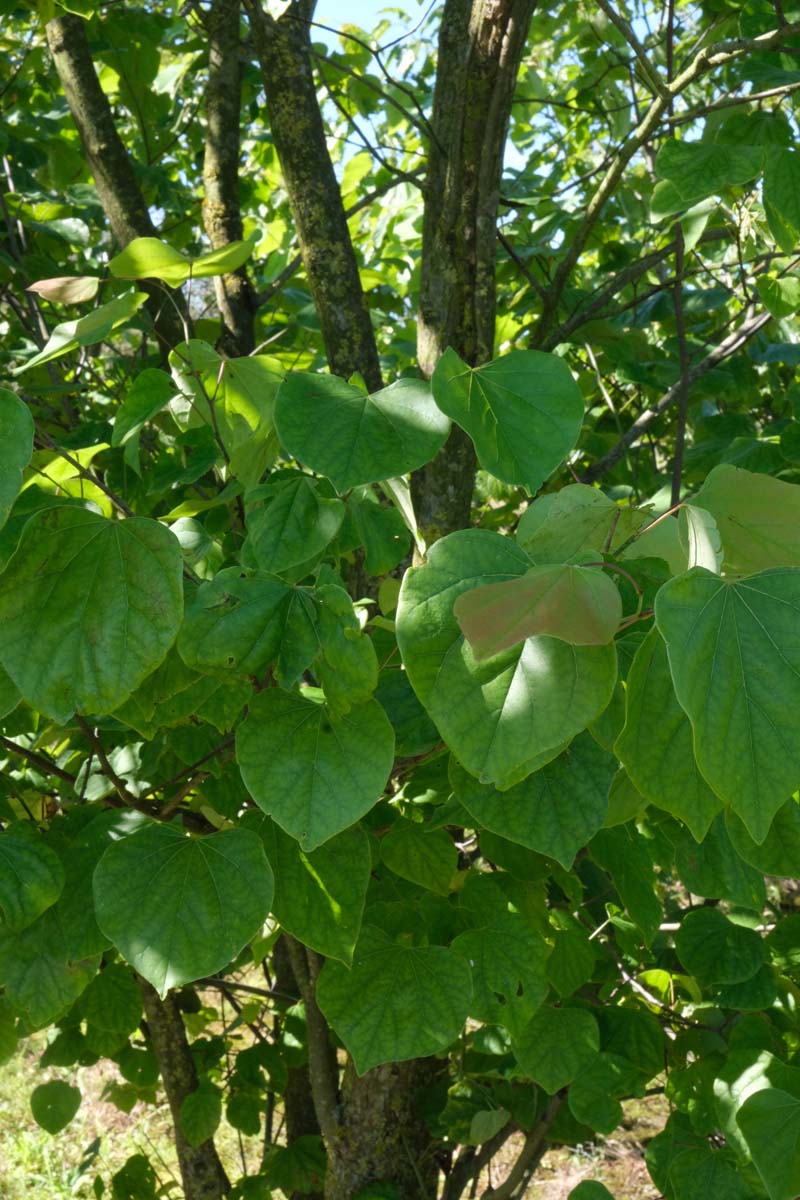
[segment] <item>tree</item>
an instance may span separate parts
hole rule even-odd
[[[0,742],[6,765],[0,802],[0,1051],[38,1028],[53,1031],[41,1064],[64,1072],[33,1091],[33,1116],[53,1134],[67,1127],[81,1100],[68,1069],[107,1057],[122,1075],[111,1094],[122,1108],[167,1094],[185,1197],[302,1195],[459,1199],[507,1142],[516,1154],[493,1200],[522,1195],[548,1147],[613,1133],[625,1100],[664,1086],[673,1114],[647,1151],[654,1183],[671,1200],[710,1195],[791,1200],[800,1189],[797,981],[798,925],[774,879],[800,873],[799,725],[800,491],[796,395],[800,157],[795,147],[800,11],[762,0],[539,6],[532,0],[445,0],[416,28],[320,29],[312,0],[134,4],[44,0],[36,10],[6,3],[0,303],[6,330],[0,410]],[[114,1197],[155,1197],[158,1165],[134,1155],[109,1181]],[[264,1148],[235,1177],[214,1146],[221,1116]]]

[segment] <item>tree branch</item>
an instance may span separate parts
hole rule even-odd
[[[529,1172],[539,1161],[546,1150],[548,1131],[565,1099],[562,1095],[558,1094],[551,1098],[543,1115],[526,1137],[522,1148],[506,1180],[496,1188],[489,1187],[483,1192],[481,1200],[511,1200],[516,1190],[524,1181]]]
[[[328,1035],[327,1024],[317,1004],[315,993],[317,976],[320,968],[320,960],[314,951],[308,949],[287,933],[286,942],[290,963],[304,1003],[308,1035],[309,1073],[314,1104],[321,1132],[329,1146],[339,1130],[338,1068]]]
[[[533,339],[533,345],[541,348],[549,341],[548,334],[553,324],[565,289],[607,201],[612,196],[627,165],[637,152],[650,140],[673,101],[701,76],[716,67],[723,66],[745,55],[779,48],[788,37],[800,33],[800,22],[795,22],[755,38],[737,38],[700,48],[690,63],[655,99],[629,139],[621,145],[615,158],[586,206],[584,217],[571,236],[569,247],[560,262],[546,296],[542,314]]]
[[[596,481],[615,465],[629,447],[633,445],[655,422],[676,403],[680,397],[684,383],[681,379],[667,391],[653,407],[645,410],[610,451],[583,473],[581,481],[588,484]],[[768,312],[754,313],[751,307],[744,321],[693,369],[688,372],[685,382],[687,387],[740,348],[772,319]]]
[[[47,42],[103,208],[115,239],[123,249],[133,239],[157,234],[137,181],[131,160],[117,130],[109,103],[97,78],[86,34],[86,22],[75,14],[67,13],[49,21],[46,26]],[[156,332],[165,348],[169,349],[183,339],[182,322],[172,305],[164,303],[164,293],[150,281],[142,281],[142,287],[148,294],[148,307]]]

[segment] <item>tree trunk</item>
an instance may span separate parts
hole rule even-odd
[[[175,1142],[186,1200],[219,1200],[229,1192],[230,1185],[211,1138],[195,1148],[189,1144],[183,1134],[180,1119],[180,1109],[185,1098],[197,1089],[198,1082],[195,1067],[180,1011],[174,997],[169,993],[163,1001],[154,989],[144,978],[136,977],[142,996],[150,1044],[158,1063],[173,1119]]]
[[[135,238],[157,236],[134,171],[131,159],[118,133],[110,105],[97,77],[86,33],[86,23],[81,17],[68,13],[49,21],[46,27],[48,45],[74,122],[79,134],[83,151],[114,238],[122,249]],[[148,308],[164,356],[184,338],[184,328],[180,315],[183,305],[180,292],[169,298],[162,287],[144,280],[141,286],[148,294]]]
[[[442,17],[425,199],[418,333],[418,356],[423,373],[430,377],[443,350],[450,346],[472,366],[488,361],[493,357],[496,308],[496,229],[502,164],[514,88],[536,0],[447,0]],[[419,526],[426,543],[469,524],[476,455],[469,437],[456,427],[437,458],[412,476],[412,497]]]
[[[346,378],[359,371],[370,390],[380,389],[382,382],[378,355],[369,313],[363,296],[357,262],[347,224],[341,193],[328,152],[309,53],[309,25],[315,6],[314,0],[295,0],[277,21],[264,12],[258,0],[246,0],[266,92],[270,126],[289,198],[308,281],[320,321],[330,371]]]
[[[263,75],[271,129],[300,243],[300,250],[323,334],[326,355],[332,372],[346,378],[359,371],[372,391],[381,387],[380,366],[371,322],[361,287],[361,279],[337,181],[329,155],[309,53],[308,24],[314,13],[314,0],[295,0],[277,21],[261,10],[259,0],[247,0],[246,4]]]
[[[325,1200],[349,1200],[369,1184],[385,1182],[394,1184],[403,1200],[432,1200],[436,1197],[439,1168],[435,1155],[437,1147],[421,1113],[423,1107],[420,1102],[423,1091],[431,1086],[442,1069],[442,1064],[434,1058],[382,1065],[358,1077],[351,1060],[345,1069],[342,1092],[341,1119],[329,1153]]]
[[[243,232],[239,198],[241,79],[240,0],[215,0],[207,20],[209,36],[209,76],[205,99],[206,131],[203,177],[204,182],[203,219],[205,231],[215,250],[242,238]],[[246,269],[242,266],[238,271],[214,279],[217,304],[223,323],[222,349],[231,356],[249,355],[255,346],[254,321],[257,300]]]

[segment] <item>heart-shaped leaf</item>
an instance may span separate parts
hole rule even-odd
[[[384,790],[394,759],[394,732],[381,706],[374,699],[352,707],[345,715],[336,716],[323,705],[310,699],[272,687],[256,696],[245,721],[237,728],[237,759],[245,785],[258,805],[309,852],[354,823],[375,804]]]
[[[449,429],[449,422],[434,402],[428,384],[421,380],[401,379],[371,396],[336,376],[296,372],[288,375],[279,389],[275,409],[275,419],[280,440],[287,452],[312,469],[327,476],[339,491],[405,474],[429,461],[443,445]]]
[[[180,547],[175,537],[158,522],[142,517],[115,522],[74,506],[56,506],[36,513],[26,525],[17,550],[0,578],[0,660],[23,696],[35,709],[63,722],[75,712],[106,714],[121,705],[140,683],[163,660],[178,631],[183,607]]]
[[[456,598],[453,612],[479,663],[531,637],[550,636],[577,646],[605,645],[612,641],[622,618],[622,603],[618,589],[603,571],[561,564],[530,568],[520,579],[476,587]]]
[[[663,585],[656,599],[656,621],[666,643],[677,698],[693,724],[695,760],[713,789],[741,817],[755,841],[764,841],[774,815],[800,784],[800,652],[796,626],[800,617],[800,569],[775,568],[739,581],[723,580],[700,567]]]
[[[565,361],[557,356],[536,351],[514,351],[482,367],[470,368],[451,347],[440,358],[432,379],[433,394],[439,408],[461,426],[474,442],[479,462],[483,468],[505,482],[523,484],[534,494],[573,448],[579,435],[584,411],[583,399]]]
[[[102,930],[132,966],[163,995],[172,987],[210,975],[226,966],[262,928],[273,898],[273,876],[258,835],[243,829],[232,829],[200,838],[189,837],[175,826],[149,822],[138,831],[113,843],[104,853],[94,873],[95,914]]]

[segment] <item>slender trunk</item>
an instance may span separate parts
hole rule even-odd
[[[380,388],[382,380],[375,338],[365,300],[338,182],[330,159],[309,54],[309,25],[314,9],[314,0],[295,0],[278,20],[269,17],[258,0],[245,1],[265,86],[270,126],[289,198],[308,281],[320,321],[325,349],[331,371],[346,378],[358,371],[372,391]]]
[[[239,197],[241,77],[242,71],[240,33],[240,0],[214,0],[207,22],[209,37],[209,75],[205,99],[206,131],[203,177],[204,183],[203,220],[206,233],[215,250],[243,237]],[[257,305],[255,293],[245,267],[233,273],[214,279],[217,304],[223,323],[222,349],[231,356],[248,355],[255,347],[254,318]]]
[[[86,22],[80,17],[67,13],[49,21],[46,27],[48,46],[79,136],[84,155],[113,235],[121,249],[137,237],[158,236],[134,172],[132,161],[118,133],[109,102],[99,83],[86,34]],[[184,338],[184,328],[181,318],[182,298],[178,292],[169,298],[161,287],[145,280],[142,285],[149,297],[147,306],[164,354]]]
[[[180,1011],[174,997],[170,994],[162,1001],[153,987],[144,979],[136,977],[142,996],[150,1044],[158,1063],[173,1119],[175,1142],[186,1200],[219,1200],[229,1192],[230,1185],[211,1138],[197,1147],[190,1146],[183,1134],[180,1119],[180,1109],[185,1098],[197,1089],[198,1083],[195,1067]]]
[[[300,1136],[320,1133],[312,1092],[308,1066],[289,1066],[287,1072],[287,1084],[283,1099],[286,1127],[286,1143],[291,1146]],[[278,990],[284,995],[293,996],[300,1000],[302,996],[291,965],[286,935],[281,935],[274,948],[272,960]],[[323,1200],[320,1192],[303,1193],[307,1200]],[[292,1193],[299,1200],[301,1193]]]
[[[417,355],[424,374],[431,375],[443,350],[451,346],[472,366],[493,357],[496,307],[496,227],[502,166],[513,92],[536,0],[447,0],[442,16],[428,168],[426,177]],[[418,521],[426,542],[469,524],[475,465],[473,443],[456,427],[438,457],[412,477],[412,496]]]

